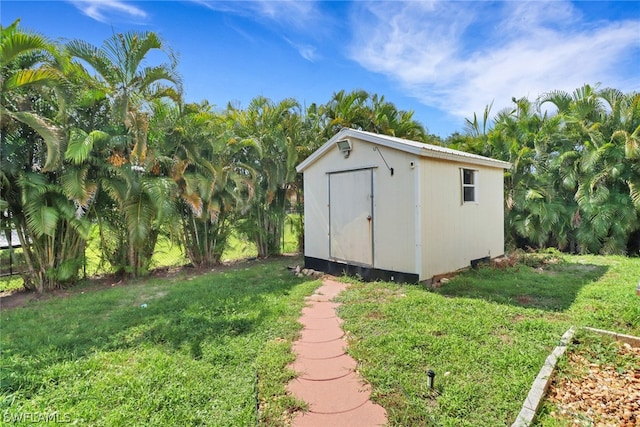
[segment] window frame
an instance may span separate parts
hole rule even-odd
[[[479,204],[478,191],[478,169],[460,168],[461,198],[461,204]],[[466,194],[465,190],[469,188],[473,190],[473,200],[466,200]],[[465,183],[465,174],[469,172],[471,173],[471,183]]]

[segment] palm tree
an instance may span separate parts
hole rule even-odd
[[[105,215],[106,223],[112,222],[110,229],[118,229],[123,220],[126,231],[126,243],[120,245],[116,252],[121,255],[127,251],[127,265],[123,267],[135,276],[145,271],[159,232],[160,222],[167,218],[166,213],[169,205],[167,187],[171,182],[150,172],[155,165],[155,155],[149,156],[148,145],[149,124],[153,113],[152,102],[165,98],[179,104],[181,100],[181,80],[176,71],[176,59],[172,52],[154,32],[131,32],[124,34],[115,34],[99,48],[81,40],[70,41],[66,46],[67,52],[73,57],[84,61],[95,73],[94,87],[104,92],[109,102],[112,125],[111,133],[114,143],[110,154],[103,164],[105,171],[101,184],[110,198],[110,206],[121,215]],[[168,57],[169,63],[152,66],[143,66],[151,51],[161,51]]]
[[[296,179],[295,166],[298,162],[298,147],[294,136],[299,135],[302,124],[297,101],[289,98],[277,103],[263,97],[258,97],[252,100],[246,112],[230,107],[227,112],[229,120],[234,124],[234,132],[240,139],[252,139],[261,149],[261,156],[257,157],[257,152],[245,152],[243,163],[257,171],[255,182],[255,197],[248,212],[248,219],[242,223],[242,231],[253,239],[256,244],[260,258],[280,253],[287,205],[287,192]]]
[[[473,122],[468,120],[468,129],[472,129],[476,139],[487,141],[480,145],[481,154],[509,161],[513,167],[505,173],[505,220],[507,241],[511,244],[520,245],[524,244],[541,247],[549,245],[554,230],[558,229],[559,222],[558,205],[550,203],[555,199],[555,191],[543,174],[537,173],[546,170],[545,157],[539,150],[539,142],[543,121],[534,105],[527,98],[513,99],[514,107],[500,111],[494,118],[494,128],[487,132],[487,120],[490,107],[484,109],[482,131],[475,115]]]
[[[617,90],[605,89],[596,93],[597,101],[589,104],[597,106],[596,111],[591,112],[582,123],[584,146],[580,166],[582,178],[575,196],[585,219],[580,235],[586,250],[604,253],[626,253],[628,247],[631,243],[629,239],[640,227],[640,210],[637,203],[637,186],[640,181],[638,162],[640,155],[638,136],[640,132],[640,116],[637,104],[638,94],[625,95]]]
[[[0,146],[2,167],[0,173],[1,206],[8,214],[9,222],[3,214],[3,230],[15,229],[21,242],[27,270],[23,275],[25,288],[41,292],[76,279],[83,260],[84,241],[88,231],[89,221],[84,215],[96,188],[85,180],[87,168],[63,165],[61,155],[68,138],[65,126],[65,111],[62,107],[67,104],[73,68],[55,46],[41,36],[19,30],[17,21],[10,26],[0,29],[2,36],[0,47],[2,102],[0,108],[2,129]]]
[[[111,109],[115,123],[124,125],[132,142],[129,152],[129,161],[134,165],[143,165],[146,153],[146,140],[148,129],[150,109],[150,103],[157,99],[170,99],[177,103],[181,103],[181,79],[176,70],[177,60],[174,54],[154,32],[130,32],[123,34],[115,34],[104,42],[102,47],[98,48],[82,40],[77,40],[67,43],[67,51],[73,57],[83,60],[95,70],[98,78],[111,102]],[[153,50],[158,50],[166,54],[170,63],[144,67],[144,61]]]
[[[605,124],[608,129],[607,133],[611,135],[611,141],[624,146],[626,165],[628,174],[622,178],[629,187],[629,193],[636,210],[640,211],[640,162],[636,161],[640,159],[640,93],[631,93],[627,95],[613,89],[604,89],[601,93],[602,97],[607,101],[611,109],[610,120]]]
[[[520,246],[554,246],[564,250],[586,252],[623,253],[632,246],[631,237],[639,238],[638,191],[640,184],[639,164],[640,153],[638,140],[640,120],[638,94],[625,95],[613,89],[600,90],[586,85],[570,93],[555,91],[542,95],[534,104],[525,98],[513,99],[515,108],[499,112],[494,119],[494,127],[486,131],[487,109],[482,132],[476,118],[468,123],[472,125],[471,142],[465,143],[478,153],[510,161],[514,167],[505,173],[506,233],[511,243]],[[542,108],[547,104],[555,106],[556,112],[542,114]]]
[[[248,151],[258,149],[253,140],[237,138],[231,130],[233,125],[224,115],[213,113],[208,103],[187,105],[181,113],[171,108],[168,116],[170,124],[164,131],[161,127],[159,138],[164,146],[164,158],[157,158],[161,169],[166,169],[169,177],[176,183],[176,195],[179,207],[182,242],[186,253],[193,265],[200,266],[212,266],[218,263],[226,247],[232,224],[248,207],[253,195],[253,179],[255,172],[241,162],[241,157]]]
[[[363,90],[355,90],[348,93],[343,90],[333,94],[332,99],[320,109],[324,119],[324,135],[327,140],[342,128],[347,127],[420,141],[427,142],[427,134],[423,125],[413,119],[413,112],[400,110],[392,103],[385,100],[384,96],[372,95]]]
[[[40,165],[45,171],[55,167],[60,158],[60,145],[63,138],[60,129],[48,118],[38,114],[34,110],[34,105],[27,93],[29,89],[53,88],[62,85],[66,80],[63,74],[55,65],[56,47],[44,37],[40,35],[23,31],[18,28],[19,19],[7,27],[0,27],[0,64],[2,64],[2,73],[0,77],[0,124],[3,134],[7,134],[10,130],[12,123],[19,122],[33,129],[42,139],[46,145],[46,157]]]
[[[370,114],[365,107],[369,94],[363,90],[355,90],[348,93],[342,90],[333,94],[332,99],[322,107],[322,114],[325,119],[325,138],[329,139],[343,127],[347,127],[364,130],[368,128]]]

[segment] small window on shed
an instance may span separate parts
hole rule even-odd
[[[462,187],[462,203],[477,202],[477,171],[470,169],[461,169]]]

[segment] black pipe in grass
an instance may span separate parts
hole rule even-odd
[[[260,423],[259,412],[259,400],[258,391],[259,375],[257,370],[256,370],[255,374],[254,391],[255,408],[256,424],[257,427]]]

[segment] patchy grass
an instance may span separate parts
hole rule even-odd
[[[585,264],[570,262],[555,259],[550,263],[534,267],[522,264],[503,270],[492,268],[482,268],[465,272],[435,291],[439,294],[451,297],[459,297],[474,298],[495,303],[510,305],[527,308],[536,308],[547,311],[561,312],[569,308],[574,302],[578,293],[585,284],[593,281],[602,276],[608,270],[606,265]]]
[[[390,283],[356,283],[341,297],[344,305],[339,309],[350,337],[349,352],[360,362],[359,370],[373,384],[373,398],[388,410],[390,425],[486,426],[512,424],[542,364],[561,336],[573,323],[637,334],[640,323],[640,306],[634,287],[640,274],[638,259],[618,257],[573,257],[569,256],[530,265],[521,264],[501,269],[486,267],[461,273],[438,289],[426,289],[416,285],[401,285]],[[436,372],[434,389],[427,388],[427,372],[430,368]]]
[[[293,375],[285,366],[294,359],[289,346],[301,326],[296,322],[305,299],[320,283],[296,278],[284,266],[300,260],[290,258],[241,264],[197,277],[183,275],[162,279],[147,279],[97,290],[89,285],[76,287],[65,297],[32,302],[25,307],[1,311],[0,409],[5,420],[21,421],[26,426],[37,416],[58,415],[58,419],[85,425],[211,425],[220,426],[257,424],[258,419],[269,426],[283,424],[283,415],[297,408],[296,402],[285,394],[285,383]]]
[[[165,234],[159,235],[151,260],[149,268],[152,269],[163,267],[175,267],[190,264],[181,245],[173,243]],[[114,268],[108,259],[103,259],[102,253],[100,248],[99,231],[97,226],[94,226],[85,251],[86,263],[84,270],[87,277],[103,274],[108,274],[113,272]]]
[[[598,280],[588,286],[583,287],[576,297],[575,301],[567,311],[576,325],[587,326],[633,335],[640,336],[640,297],[636,295],[636,287],[640,280],[640,258],[630,258],[619,256],[582,256],[568,258],[583,269],[587,266],[601,266],[607,268],[606,273]]]
[[[0,276],[0,293],[5,292],[10,292],[23,288],[23,281],[18,272],[24,267],[24,260],[22,248],[18,247],[13,249],[0,249]],[[11,276],[10,273],[14,273]]]
[[[185,256],[181,246],[174,244],[165,236],[161,235],[158,239],[150,264],[150,269],[165,267],[175,267],[185,265],[189,263],[188,259]],[[85,251],[85,265],[83,269],[80,273],[80,276],[92,277],[93,276],[112,273],[114,270],[108,259],[103,259],[101,253],[99,246],[98,226],[94,226]],[[11,276],[6,276],[0,277],[0,292],[9,292],[21,289],[23,288],[23,278],[18,274]],[[17,249],[16,252],[21,253],[22,249]]]
[[[222,260],[226,262],[230,261],[257,257],[257,249],[254,243],[245,236],[234,231],[229,238],[227,244],[227,246],[222,255]]]

